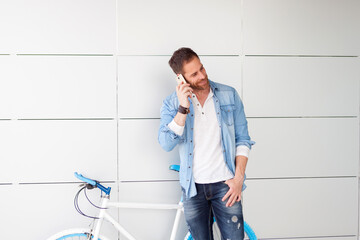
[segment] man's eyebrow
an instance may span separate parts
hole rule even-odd
[[[201,66],[199,70],[199,71],[204,68],[202,63]],[[198,71],[195,72],[190,75],[193,75],[197,73]]]
[[[203,70],[204,67],[202,63],[201,66],[198,71],[192,73],[189,75],[192,76],[196,75],[199,70],[200,72],[202,68]]]

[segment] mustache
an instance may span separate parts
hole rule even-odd
[[[206,82],[209,83],[208,77],[206,75],[206,77],[202,79],[197,81],[196,83],[190,84],[190,87],[196,90],[203,90],[206,89],[202,86],[199,86],[198,83],[203,81],[204,80],[208,81]]]

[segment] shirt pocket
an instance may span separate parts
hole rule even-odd
[[[231,105],[221,105],[220,107],[222,115],[222,118],[224,122],[228,125],[233,125],[234,123],[234,112],[236,108],[234,104],[229,104]]]

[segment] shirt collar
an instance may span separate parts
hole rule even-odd
[[[210,87],[210,90],[206,100],[205,99],[205,103],[214,96],[214,93],[212,89]],[[198,103],[198,99],[197,99],[195,94],[192,95],[195,97],[191,97],[191,100],[195,102],[196,103]]]
[[[215,83],[210,80],[209,81],[210,88],[214,93],[216,89],[217,91],[218,89],[218,88]]]
[[[210,91],[207,98],[208,99],[212,97],[213,97],[214,94],[212,89],[210,87]]]

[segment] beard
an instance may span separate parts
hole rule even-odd
[[[209,85],[209,81],[207,75],[206,77],[195,83],[190,83],[190,87],[194,90],[203,90],[207,89],[207,88]],[[199,82],[201,82],[201,85],[198,85]]]

